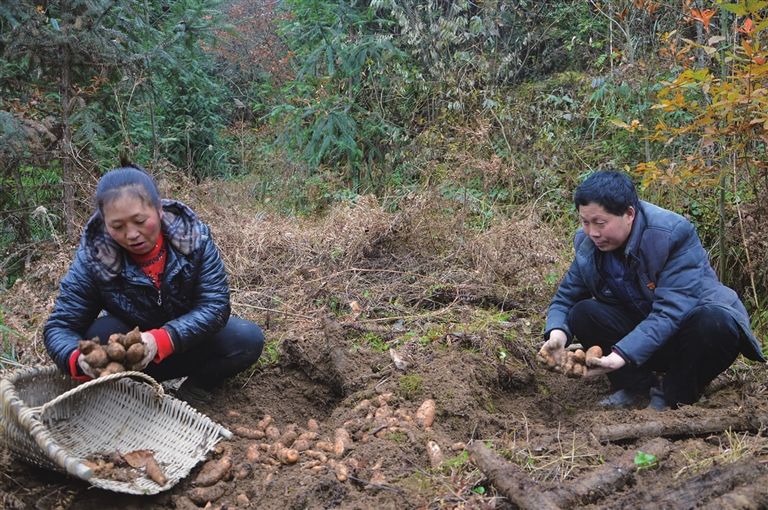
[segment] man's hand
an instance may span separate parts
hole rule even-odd
[[[141,335],[145,350],[145,355],[140,362],[134,365],[134,370],[141,371],[154,359],[157,354],[157,345],[154,336],[150,333],[142,332]]]
[[[618,353],[613,352],[608,355],[590,360],[588,369],[584,377],[592,377],[612,372],[624,366],[627,362]]]
[[[565,348],[567,337],[564,331],[557,329],[555,329],[550,332],[549,338],[542,346],[538,354],[538,358],[552,368],[563,365],[566,357]]]
[[[85,354],[80,353],[77,359],[77,363],[82,372],[87,375],[93,378],[97,378],[98,376],[94,370],[85,360]]]

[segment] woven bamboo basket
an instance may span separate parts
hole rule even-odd
[[[230,432],[184,402],[165,394],[162,386],[149,376],[140,372],[126,372],[114,374],[79,384],[59,372],[55,366],[20,369],[0,379],[0,439],[13,455],[31,464],[63,472],[82,479],[97,487],[116,492],[151,495],[169,489],[189,473],[221,439],[232,437]],[[136,450],[151,450],[167,479],[167,483],[161,487],[139,470],[132,481],[120,481],[100,477],[83,461],[95,455],[132,452]]]

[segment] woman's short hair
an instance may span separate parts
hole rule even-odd
[[[153,178],[142,168],[132,164],[108,171],[101,177],[96,187],[95,200],[98,212],[103,216],[103,207],[125,193],[130,193],[138,198],[145,204],[150,205],[157,209],[161,208],[161,200],[157,186]]]
[[[585,206],[592,203],[602,206],[609,213],[615,215],[624,215],[630,206],[637,210],[639,201],[635,186],[627,174],[614,170],[602,170],[591,174],[577,187],[574,193],[574,203],[577,209],[581,206]]]

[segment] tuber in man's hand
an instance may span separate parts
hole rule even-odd
[[[544,342],[537,356],[539,360],[545,363],[551,368],[563,365],[566,359],[565,346],[567,339],[565,332],[559,329],[555,329],[550,332],[549,339]]]
[[[584,377],[593,377],[615,371],[624,366],[627,362],[618,354],[613,352],[605,356],[589,359],[587,360],[588,370]]]

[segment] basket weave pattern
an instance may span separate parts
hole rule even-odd
[[[0,419],[0,439],[13,455],[31,464],[68,473],[103,489],[132,494],[154,494],[168,489],[185,477],[220,439],[231,437],[231,433],[184,402],[164,394],[162,387],[150,377],[140,372],[125,372],[97,379],[78,385],[54,367],[37,367],[19,370],[0,380],[0,398],[3,404]],[[164,486],[158,485],[142,473],[130,482],[100,478],[82,461],[94,455],[108,455],[115,452],[124,453],[143,449],[151,450],[168,480]]]

